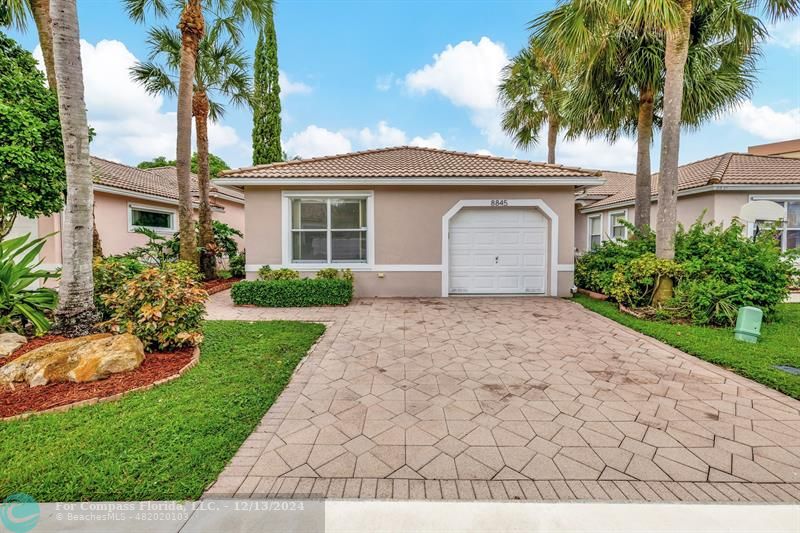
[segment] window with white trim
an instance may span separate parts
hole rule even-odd
[[[175,222],[176,214],[174,210],[163,209],[140,205],[128,204],[128,210],[129,230],[132,231],[138,227],[142,227],[161,232],[171,232],[175,231]]]
[[[600,246],[602,242],[602,214],[588,217],[588,245],[590,251]]]
[[[625,210],[620,212],[612,213],[609,216],[609,230],[610,238],[614,240],[624,240],[627,236],[627,228],[621,223],[626,220],[626,214]]]
[[[290,237],[291,259],[292,263],[364,263],[368,262],[367,237],[368,228],[367,217],[367,199],[363,197],[331,197],[321,198],[301,197],[291,199],[291,233]]]
[[[755,233],[770,230],[777,225],[777,233],[776,237],[783,251],[800,248],[800,199],[794,200],[770,200],[784,207],[786,213],[784,219],[778,222],[758,220],[755,223]]]

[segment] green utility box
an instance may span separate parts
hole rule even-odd
[[[763,312],[759,308],[746,306],[739,309],[735,329],[735,339],[738,340],[751,343],[757,343],[760,336],[760,332],[763,315]]]

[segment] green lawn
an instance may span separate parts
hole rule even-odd
[[[762,335],[758,344],[750,344],[735,340],[732,328],[713,328],[645,320],[639,319],[619,311],[616,304],[591,299],[583,295],[576,295],[574,300],[589,309],[631,328],[705,360],[719,365],[800,400],[800,377],[775,369],[774,365],[788,365],[800,369],[800,304],[783,304],[779,306],[777,315],[773,321],[762,325]]]
[[[23,421],[0,423],[0,502],[10,493],[25,492],[40,501],[73,501],[197,499],[220,472],[254,428],[285,386],[298,362],[324,330],[323,325],[295,322],[256,322],[206,321],[200,363],[176,381],[142,393],[133,393],[119,401],[76,409],[63,413],[37,416]]]

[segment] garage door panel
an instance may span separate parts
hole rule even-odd
[[[506,293],[545,293],[547,252],[547,219],[538,211],[531,208],[503,208],[499,209],[467,208],[461,211],[451,220],[449,250],[450,292],[457,293],[497,294]]]

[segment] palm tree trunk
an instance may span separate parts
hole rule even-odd
[[[670,29],[666,32],[664,101],[663,105],[664,111],[661,140],[660,165],[658,191],[658,204],[656,238],[656,256],[662,259],[675,259],[674,238],[677,227],[677,204],[678,170],[684,72],[688,53],[691,16],[693,9],[692,0],[681,0],[682,18],[680,27]],[[662,303],[672,296],[673,281],[665,276],[659,284],[654,297],[654,305]]]
[[[639,229],[650,225],[651,189],[651,168],[650,147],[652,140],[653,114],[653,89],[648,87],[640,90],[637,131],[637,151],[635,213],[635,224]]]
[[[191,151],[192,109],[194,77],[199,44],[204,32],[204,22],[200,0],[188,0],[181,17],[178,27],[181,32],[181,53],[177,107],[177,129],[176,170],[178,185],[179,209],[180,259],[196,263],[197,259],[191,187]]]
[[[89,155],[89,132],[86,113],[77,13],[75,0],[51,0],[54,60],[67,182],[67,194],[62,233],[62,257],[63,267],[59,288],[59,304],[56,313],[56,328],[66,335],[71,336],[83,335],[91,331],[96,319],[93,296],[92,247],[92,231],[93,191]]]
[[[548,133],[547,144],[548,146],[547,163],[551,164],[555,164],[555,151],[560,124],[558,119],[551,118],[548,123]]]
[[[197,168],[199,195],[199,245],[201,249],[200,262],[200,269],[205,279],[209,280],[216,278],[216,259],[213,249],[214,241],[213,236],[212,215],[209,195],[210,191],[210,174],[208,157],[209,153],[208,136],[208,122],[209,104],[206,92],[199,91],[194,94],[193,110],[197,140]]]
[[[50,5],[49,0],[30,0],[30,6],[37,29],[39,39],[42,50],[48,84],[50,90],[57,93],[57,86],[55,70],[53,47],[53,37],[51,28]]]

